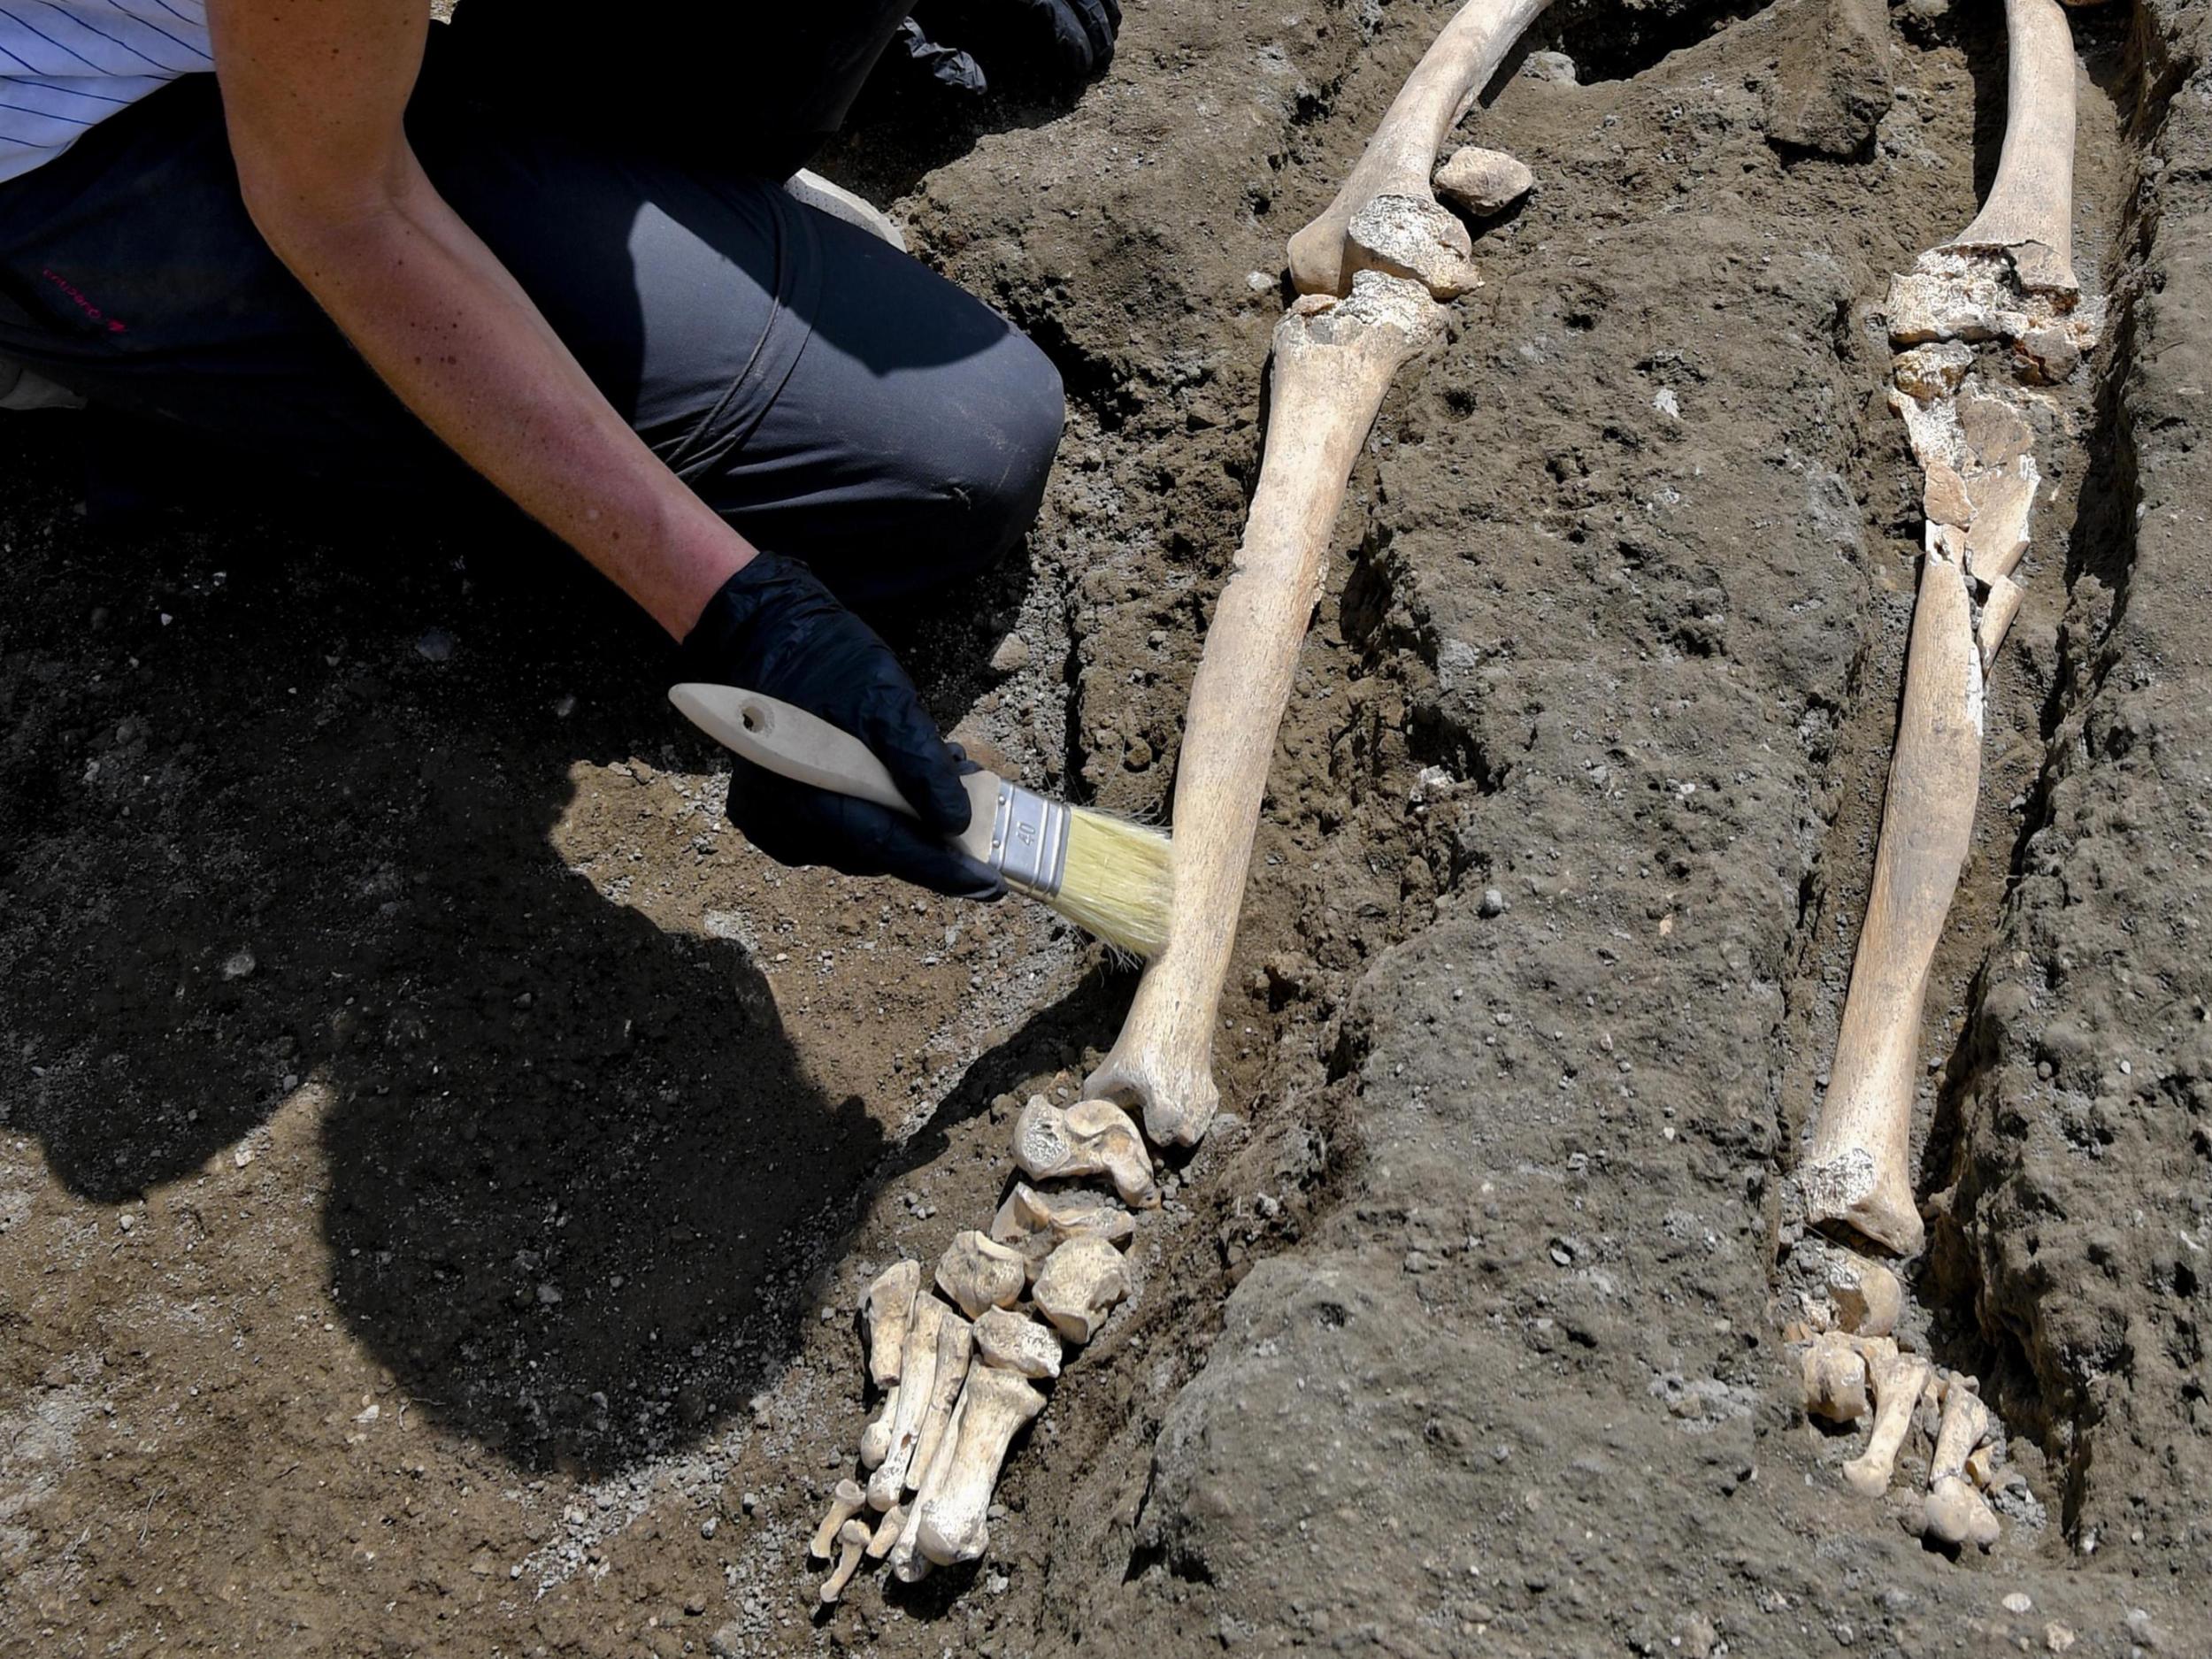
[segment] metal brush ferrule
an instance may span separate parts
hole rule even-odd
[[[998,788],[987,862],[1010,883],[1047,897],[1057,895],[1063,883],[1072,813],[1069,806],[1002,780]]]

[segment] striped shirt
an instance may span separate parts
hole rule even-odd
[[[173,78],[212,69],[204,0],[0,0],[0,183],[29,172],[68,147],[94,125],[152,93]]]

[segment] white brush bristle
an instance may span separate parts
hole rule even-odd
[[[1046,902],[1087,932],[1118,949],[1147,958],[1156,956],[1166,945],[1173,897],[1171,842],[1164,832],[1093,810],[1072,808],[1060,894]]]

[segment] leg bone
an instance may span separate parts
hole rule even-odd
[[[2006,129],[1997,173],[1978,215],[1949,246],[1961,250],[2001,251],[2010,255],[2024,288],[2071,294],[2077,288],[2071,260],[2072,173],[2076,121],[2075,62],[2069,25],[2058,0],[2005,0],[2008,70]]]
[[[899,1500],[922,1425],[932,1401],[941,1327],[949,1310],[932,1295],[923,1294],[917,1297],[904,1339],[904,1362],[885,1456],[873,1471],[867,1487],[870,1506],[879,1513],[891,1509]]]
[[[1398,368],[1436,337],[1441,312],[1417,285],[1363,271],[1348,300],[1301,299],[1274,334],[1273,408],[1243,543],[1208,634],[1188,707],[1175,795],[1176,905],[1167,948],[1148,964],[1115,1046],[1085,1085],[1087,1093],[1141,1103],[1146,1130],[1156,1144],[1195,1144],[1218,1104],[1210,1052],[1270,763],[1308,621],[1319,595],[1323,562],[1351,470],[1384,394]]]
[[[964,1383],[973,1351],[972,1325],[955,1314],[946,1313],[941,1318],[930,1398],[904,1477],[904,1484],[909,1492],[918,1488],[934,1455]]]

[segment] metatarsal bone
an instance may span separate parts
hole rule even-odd
[[[958,1317],[949,1312],[941,1317],[930,1399],[903,1480],[910,1492],[918,1487],[950,1418],[970,1367],[973,1347],[972,1326]]]
[[[1867,1341],[1861,1350],[1867,1361],[1869,1379],[1876,1402],[1875,1424],[1862,1455],[1843,1465],[1845,1481],[1863,1495],[1879,1496],[1886,1490],[1894,1471],[1895,1460],[1930,1371],[1929,1361],[1917,1356],[1899,1354],[1893,1340],[1886,1338]]]
[[[877,1387],[887,1387],[899,1379],[905,1330],[920,1283],[920,1263],[910,1258],[901,1261],[878,1276],[864,1293],[862,1308],[868,1344],[868,1364],[871,1380]]]
[[[1995,179],[1979,212],[1969,227],[1948,245],[1956,249],[2008,252],[2024,288],[2070,295],[2078,289],[2071,260],[2071,201],[2076,119],[2075,62],[2070,29],[2058,0],[2005,0],[2008,70],[2005,135]]]
[[[1988,1432],[1991,1416],[1969,1378],[1953,1372],[1944,1379],[1941,1417],[1936,1438],[1928,1489],[1923,1506],[1924,1532],[1954,1548],[1970,1540],[1985,1549],[1995,1542],[1999,1530],[1995,1516],[1975,1486],[1965,1477],[1966,1460]]]
[[[909,1505],[895,1505],[880,1517],[864,1552],[869,1560],[880,1560],[894,1548],[910,1517]]]
[[[933,1499],[941,1489],[951,1468],[966,1405],[966,1394],[964,1386],[947,1425],[935,1448],[918,1492],[906,1505],[903,1522],[888,1555],[894,1576],[902,1582],[916,1582],[927,1574],[931,1563],[918,1548],[918,1529],[923,1502]]]
[[[1386,256],[1398,274],[1440,281],[1452,292],[1472,284],[1465,228],[1431,196],[1431,175],[1437,151],[1518,38],[1544,9],[1548,0],[1471,0],[1446,26],[1403,86],[1328,209],[1290,239],[1286,254],[1294,284],[1302,294],[1347,295],[1359,270],[1378,267],[1378,251],[1354,234],[1354,218],[1380,198],[1397,198],[1429,224],[1436,242],[1419,268],[1402,250]]]
[[[1307,624],[1320,594],[1323,563],[1349,474],[1384,394],[1399,367],[1436,337],[1442,313],[1418,285],[1363,271],[1348,301],[1302,298],[1275,330],[1271,411],[1262,466],[1238,560],[1219,600],[1191,691],[1173,807],[1177,897],[1167,947],[1148,964],[1115,1046],[1085,1085],[1087,1093],[1141,1102],[1147,1133],[1156,1144],[1195,1144],[1218,1105],[1210,1055],[1268,772]]]
[[[895,1505],[904,1488],[905,1478],[925,1417],[933,1398],[940,1331],[949,1310],[932,1295],[917,1296],[904,1339],[904,1362],[885,1457],[873,1471],[868,1485],[869,1505],[879,1513]]]
[[[997,1477],[1011,1440],[1043,1407],[1043,1396],[1016,1373],[985,1365],[972,1370],[963,1400],[958,1438],[939,1489],[918,1506],[918,1548],[932,1562],[943,1566],[979,1558],[989,1544],[986,1517]]]
[[[1829,1089],[1800,1180],[1809,1220],[1825,1225],[1841,1223],[1901,1256],[1916,1252],[1924,1238],[1908,1166],[1923,1003],[1930,968],[1968,849],[1978,785],[1983,686],[1970,607],[1952,531],[1931,526],[1909,650],[1903,702],[1865,918],[1852,972]]]

